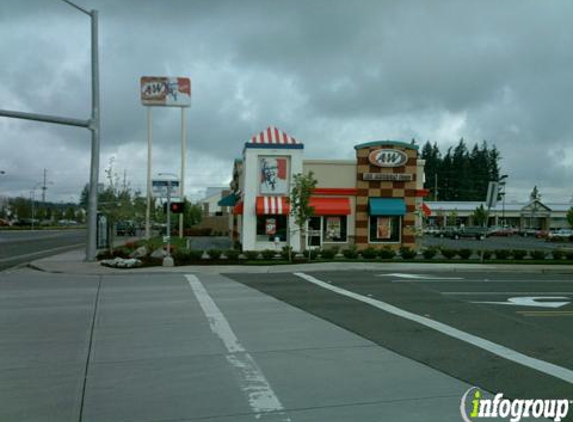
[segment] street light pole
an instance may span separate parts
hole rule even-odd
[[[30,120],[72,126],[84,127],[92,131],[91,154],[90,185],[89,190],[88,221],[86,255],[86,261],[95,261],[96,255],[97,205],[97,196],[99,173],[100,127],[99,71],[98,50],[98,12],[95,10],[88,11],[68,0],[61,0],[64,2],[91,17],[91,56],[92,90],[92,114],[89,120],[76,119],[56,116],[5,110],[0,110],[0,116]]]

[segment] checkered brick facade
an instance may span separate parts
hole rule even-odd
[[[379,248],[385,245],[379,243],[369,244],[369,226],[368,201],[370,197],[389,198],[403,198],[406,205],[406,214],[403,218],[402,223],[401,244],[389,244],[397,249],[401,246],[415,247],[415,237],[414,232],[416,204],[416,182],[418,178],[423,176],[417,174],[417,165],[418,153],[417,149],[409,148],[399,145],[375,145],[362,148],[356,150],[357,158],[357,171],[356,224],[355,243],[360,250],[369,246]],[[404,166],[393,168],[385,168],[372,165],[369,161],[369,153],[379,149],[392,149],[402,151],[407,155],[408,159]],[[404,173],[412,175],[412,181],[363,181],[363,173]]]

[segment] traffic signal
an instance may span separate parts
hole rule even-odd
[[[184,213],[184,210],[185,206],[184,202],[171,202],[170,205],[170,209],[171,213],[176,214],[180,214]]]

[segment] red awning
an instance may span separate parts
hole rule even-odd
[[[233,207],[233,214],[240,215],[244,214],[243,213],[244,205],[243,201],[242,201],[238,203]]]
[[[431,216],[432,212],[430,208],[424,203],[422,203],[421,207],[424,214],[427,217]]]
[[[310,206],[314,207],[314,214],[318,216],[331,215],[351,215],[351,210],[349,198],[344,198],[330,197],[326,198],[320,197],[310,197]]]
[[[259,215],[288,215],[290,211],[290,207],[287,201],[287,197],[267,196],[258,196],[256,202],[256,214]]]

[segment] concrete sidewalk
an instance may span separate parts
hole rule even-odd
[[[358,271],[363,270],[405,272],[480,272],[486,271],[507,272],[573,274],[573,265],[559,265],[479,264],[439,263],[433,264],[422,261],[415,263],[386,262],[382,263],[364,261],[348,262],[325,262],[306,264],[280,265],[271,266],[267,265],[199,265],[168,267],[151,267],[132,269],[118,269],[105,267],[96,262],[84,262],[85,254],[83,250],[76,250],[33,261],[29,266],[38,270],[51,273],[58,273],[92,275],[131,274],[189,273],[206,274],[239,273],[275,273],[325,271]]]
[[[247,422],[260,421],[301,422],[460,421],[459,403],[469,385],[424,365],[398,355],[346,330],[220,275],[187,276],[183,274],[103,277],[44,274],[37,272],[14,273],[13,281],[0,284],[0,317],[7,322],[0,329],[0,420],[62,422],[178,421]]]

